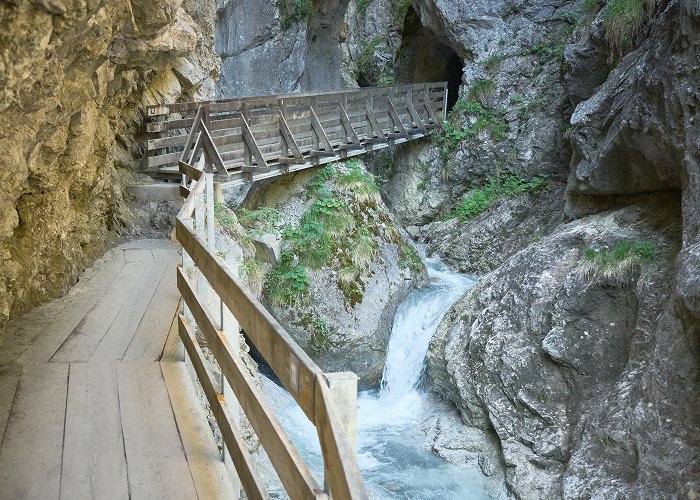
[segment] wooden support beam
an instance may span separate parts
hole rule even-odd
[[[391,120],[393,124],[394,131],[404,137],[408,137],[406,129],[401,121],[398,113],[390,97],[387,98],[388,108],[388,113]]]
[[[339,106],[339,111],[341,122],[345,132],[345,138],[344,143],[351,144],[359,145],[360,141],[358,136],[350,121],[345,108],[342,103]]]
[[[188,137],[181,155],[180,160],[187,162],[189,158],[188,157],[190,154],[190,149],[194,145],[195,139],[195,134],[197,133],[197,129],[202,118],[203,112],[202,108],[200,105],[194,119],[193,126]]]
[[[245,116],[241,115],[242,124],[241,125],[242,133],[244,141],[247,146],[252,153],[259,168],[264,169],[268,168],[268,164],[264,158],[262,153],[252,132]]]
[[[227,170],[218,150],[215,145],[207,127],[203,123],[201,126],[202,134],[204,137],[202,142],[204,150],[208,156],[208,160],[212,163],[215,171],[220,174],[226,174]]]
[[[188,198],[191,193],[190,189],[187,187],[181,184],[179,186],[180,196],[184,198]]]
[[[198,181],[201,177],[203,173],[202,171],[184,162],[180,161],[179,164],[179,171],[183,174],[192,179]]]
[[[430,122],[434,124],[439,124],[440,122],[436,115],[432,105],[432,103],[427,89],[424,93],[424,104],[430,118]]]
[[[407,108],[412,120],[412,127],[423,133],[427,132],[425,128],[422,120],[414,105],[412,91],[411,91],[407,97]]]
[[[309,105],[310,114],[312,127],[318,138],[319,142],[319,146],[324,150],[328,152],[332,152],[333,148],[320,122],[312,105]]]
[[[378,137],[384,139],[385,137],[385,133],[381,127],[374,112],[373,108],[369,101],[366,101],[366,115],[371,129],[377,138]]]
[[[283,139],[286,144],[289,151],[294,159],[303,161],[303,157],[296,142],[287,122],[281,110],[278,111],[279,124],[279,128]]]

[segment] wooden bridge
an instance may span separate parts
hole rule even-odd
[[[176,220],[177,244],[160,240],[133,241],[110,251],[63,297],[8,323],[0,352],[0,498],[16,499],[161,498],[238,498],[241,488],[249,499],[270,499],[269,482],[263,480],[241,431],[241,413],[245,414],[274,469],[278,482],[292,499],[365,499],[369,497],[355,457],[356,376],[351,373],[324,373],[238,279],[236,269],[226,265],[217,254],[214,203],[214,182],[231,185],[266,178],[425,136],[444,116],[446,87],[441,83],[359,90],[181,104],[149,108],[147,164],[157,176],[182,176],[181,193],[187,198]],[[322,481],[309,468],[276,417],[239,353],[242,328],[316,429],[325,465]],[[223,453],[216,443],[196,391],[203,392],[222,439]]]
[[[440,126],[445,117],[447,97],[447,82],[430,83],[326,92],[316,92],[147,107],[147,149],[143,164],[145,171],[157,177],[179,176],[178,162],[196,165],[198,159],[191,156],[199,141],[207,140],[217,148],[208,150],[216,182],[226,186],[263,179],[364,153],[427,136],[431,130]],[[206,134],[189,135],[192,129],[198,129],[202,122],[207,130]]]

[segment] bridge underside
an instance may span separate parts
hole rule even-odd
[[[215,182],[230,186],[272,177],[339,160],[425,137],[434,129],[440,127],[445,115],[447,93],[446,82],[435,83],[263,97],[253,97],[220,101],[153,106],[146,109],[149,117],[147,151],[144,161],[145,171],[156,177],[179,177],[181,172],[178,162],[197,166],[201,144],[189,133],[200,124],[204,124],[213,146],[209,158],[215,169]]]

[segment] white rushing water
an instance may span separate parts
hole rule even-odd
[[[377,499],[446,500],[478,500],[488,498],[485,492],[483,478],[478,471],[462,469],[450,464],[422,447],[421,437],[415,427],[432,413],[420,385],[430,340],[443,316],[457,299],[474,284],[473,278],[449,271],[443,263],[433,259],[425,259],[431,280],[430,286],[413,291],[398,309],[392,330],[380,392],[361,392],[358,399],[358,460],[372,497]],[[318,480],[322,483],[322,457],[315,430],[287,392],[265,379],[264,388],[275,404],[281,422],[313,471]]]

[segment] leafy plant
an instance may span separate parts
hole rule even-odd
[[[304,299],[310,281],[303,266],[296,263],[294,254],[284,251],[268,276],[266,284],[269,294],[270,299],[274,305],[281,306],[293,306],[301,303]]]
[[[515,174],[507,173],[500,176],[490,178],[486,184],[482,188],[473,189],[466,193],[456,207],[454,213],[463,222],[464,222],[483,213],[492,203],[501,198],[515,196],[522,193],[529,192],[537,193],[547,185],[547,179],[543,176],[536,176],[529,180],[524,180]]]
[[[311,325],[311,331],[307,344],[314,353],[318,355],[322,354],[330,350],[332,344],[330,340],[330,336],[333,332],[333,329],[327,325],[323,319],[316,319]]]
[[[324,168],[319,170],[306,185],[307,194],[307,198],[311,198],[313,196],[321,189],[325,187],[327,181],[333,179],[336,174],[336,170],[332,164],[327,164]]]
[[[238,219],[240,223],[247,227],[252,229],[252,232],[259,234],[264,234],[276,231],[278,226],[284,219],[281,213],[276,209],[268,207],[263,207],[256,210],[251,210],[244,208],[238,209]]]

